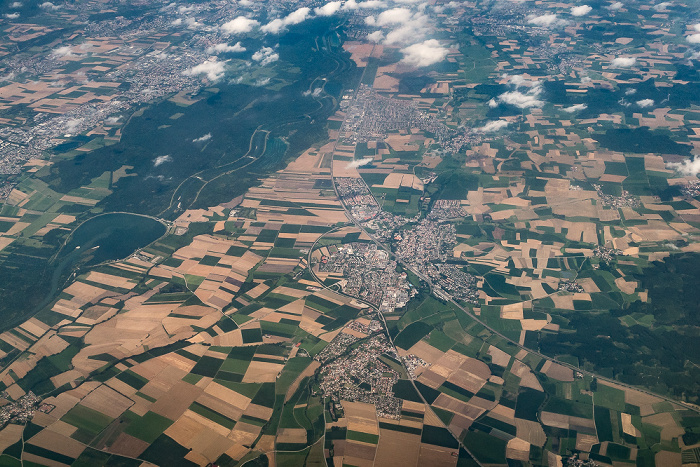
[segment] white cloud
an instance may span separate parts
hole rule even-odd
[[[195,10],[195,7],[193,6],[180,6],[178,9],[179,14],[185,14]]]
[[[700,33],[695,33],[697,34],[693,34],[686,37],[687,42],[694,44],[700,44]]]
[[[587,105],[585,104],[576,104],[566,107],[565,106],[562,110],[568,113],[573,113],[578,111],[587,109]]]
[[[322,88],[316,88],[312,91],[314,92],[308,90],[301,94],[306,97],[311,96],[315,98],[320,96],[322,94],[323,90]]]
[[[384,34],[380,31],[376,31],[367,35],[367,39],[371,42],[377,43],[381,42],[384,38]]]
[[[208,133],[198,138],[193,139],[192,142],[195,143],[199,143],[208,141],[213,138],[211,133]]]
[[[59,57],[62,57],[73,56],[73,50],[71,46],[62,46],[57,48],[52,51],[52,55]]]
[[[698,32],[700,32],[700,23],[696,23],[698,24],[693,25],[693,29]]]
[[[587,76],[581,78],[581,83],[584,84],[590,83],[592,80],[592,78],[591,78]]]
[[[194,76],[205,75],[209,81],[216,81],[223,77],[225,71],[224,62],[220,62],[214,59],[195,66],[184,71],[183,74],[187,76]]]
[[[510,91],[500,94],[497,99],[489,101],[489,106],[493,108],[498,106],[499,103],[502,103],[515,106],[522,109],[534,107],[541,107],[544,105],[544,101],[539,98],[543,90],[542,85],[537,83],[524,93],[519,91]]]
[[[342,5],[342,1],[332,1],[322,6],[314,9],[315,14],[319,16],[332,16],[340,9]]]
[[[171,22],[171,25],[176,26],[182,25],[183,21],[181,18],[177,18]]]
[[[440,45],[439,41],[434,39],[430,39],[420,43],[416,43],[400,50],[404,55],[402,62],[412,66],[421,67],[428,66],[442,61],[446,56],[448,52],[448,49]]]
[[[625,91],[625,95],[627,95],[627,96],[635,94],[637,91],[636,89],[630,88]]]
[[[24,5],[20,2],[18,1],[14,1],[10,6],[10,8],[17,9],[15,8],[20,8]]]
[[[229,34],[242,34],[247,33],[259,25],[259,22],[256,20],[248,18],[244,16],[239,16],[225,23],[220,27],[223,32]]]
[[[700,51],[696,51],[691,55],[690,59],[695,60],[700,60]]]
[[[257,87],[261,87],[266,85],[272,80],[268,77],[264,77],[266,78],[261,78],[256,81],[253,85]]]
[[[123,116],[111,116],[105,119],[105,123],[109,125],[114,125],[121,121],[122,117]]]
[[[154,159],[154,167],[157,167],[165,163],[174,161],[173,160],[173,158],[169,155],[162,155],[164,156],[159,156]]]
[[[292,25],[299,24],[308,19],[311,11],[309,7],[303,7],[298,9],[281,19],[276,19],[261,27],[262,32],[277,34],[283,31],[287,26]]]
[[[499,101],[506,104],[512,105],[521,109],[533,107],[541,107],[545,104],[542,100],[538,99],[539,93],[534,93],[530,91],[526,93],[522,93],[518,91],[505,92],[499,96]]]
[[[74,119],[69,119],[66,123],[66,131],[69,133],[74,133],[78,128],[83,121],[83,119],[81,118],[72,118]]]
[[[617,1],[606,7],[608,9],[614,11],[620,10],[624,5],[622,2],[618,1]]]
[[[238,0],[238,3],[242,6],[251,6],[255,3],[251,0]]]
[[[429,17],[419,12],[411,13],[410,10],[403,8],[393,8],[395,9],[385,11],[377,17],[376,23],[380,26],[394,28],[386,34],[385,44],[389,45],[406,44],[411,44],[424,40],[430,31],[431,21]],[[389,15],[385,15],[385,13],[392,13]]]
[[[388,45],[407,44],[421,39],[425,36],[425,32],[421,28],[417,29],[411,26],[402,26],[387,33],[384,43]]]
[[[204,24],[199,22],[194,18],[186,18],[183,22],[187,25],[188,29],[197,29],[205,26],[204,25]]]
[[[373,162],[373,158],[371,157],[367,157],[369,158],[365,158],[357,160],[352,161],[346,165],[346,168],[358,168],[369,164]]]
[[[371,9],[387,8],[386,2],[379,0],[369,0],[359,3],[355,0],[347,0],[342,7],[343,10]]]
[[[486,123],[483,127],[475,128],[474,131],[481,133],[495,132],[508,126],[509,122],[502,120],[497,120]]]
[[[672,2],[662,2],[658,4],[653,6],[653,9],[658,12],[665,11],[666,11],[667,7],[671,6],[672,4]]]
[[[8,19],[16,19],[20,17],[20,14],[17,12],[13,13],[11,13],[3,15]]]
[[[224,43],[217,44],[206,49],[206,52],[210,54],[226,53],[230,53],[245,52],[246,48],[242,46],[240,42],[235,43],[237,44],[231,45]]]
[[[284,29],[285,25],[283,20],[278,18],[272,21],[261,27],[261,31],[268,33],[273,33],[275,34],[280,32]]]
[[[275,52],[272,48],[268,47],[264,47],[254,53],[252,57],[253,60],[260,63],[263,66],[265,66],[278,60],[279,60],[279,54]]]
[[[528,23],[538,26],[543,27],[551,27],[562,26],[568,23],[568,21],[558,18],[556,14],[546,14],[538,16],[532,16],[528,17]]]
[[[42,9],[51,11],[55,11],[61,8],[61,6],[53,4],[52,2],[47,1],[40,4],[39,7]]]
[[[700,156],[694,156],[693,160],[687,159],[678,163],[668,163],[666,164],[668,168],[673,169],[680,173],[684,175],[693,176],[697,176],[700,172]]]
[[[592,7],[588,5],[580,5],[582,6],[571,7],[570,11],[572,15],[577,17],[586,15],[592,11]]]
[[[284,20],[286,25],[291,25],[298,24],[304,21],[308,18],[310,13],[310,8],[304,7],[296,10],[288,15]]]
[[[646,108],[650,107],[654,105],[654,100],[652,99],[644,99],[636,101],[636,103],[639,107]]]
[[[509,76],[505,73],[502,77],[508,79],[508,83],[514,85],[516,88],[521,87],[526,87],[530,88],[532,87],[539,86],[539,82],[535,80],[530,80],[521,75],[513,75]]]
[[[384,11],[378,15],[377,20],[377,25],[382,26],[406,23],[411,19],[413,15],[410,9],[404,8],[394,8],[389,10]]]
[[[636,62],[636,58],[634,57],[615,57],[611,62],[611,66],[619,68],[627,68],[633,66]]]

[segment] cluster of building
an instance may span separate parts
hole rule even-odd
[[[416,128],[433,134],[436,142],[440,144],[443,149],[457,153],[465,143],[471,142],[467,133],[447,126],[442,120],[419,109],[418,104],[412,100],[398,99],[382,96],[372,88],[363,84],[358,90],[354,100],[341,102],[341,109],[346,111],[346,118],[339,137],[342,141],[356,143],[363,143],[385,139],[389,131],[397,131]]]
[[[684,195],[689,197],[694,198],[700,195],[700,180],[693,180],[682,186],[681,191]]]
[[[411,379],[415,379],[417,377],[416,373],[416,369],[428,367],[430,364],[426,362],[418,356],[411,354],[409,354],[401,358],[404,364]]]
[[[412,229],[406,229],[396,235],[395,252],[397,256],[416,269],[422,272],[430,262],[443,262],[453,256],[453,248],[456,243],[456,230],[453,224],[445,222],[439,222],[425,217]]]
[[[25,424],[32,419],[37,408],[41,401],[42,400],[31,391],[29,392],[17,400],[0,407],[0,429],[10,423],[21,424]]]
[[[578,453],[574,453],[572,456],[566,459],[562,459],[564,467],[599,467],[599,464],[594,461],[590,459],[583,459],[578,457]]]
[[[347,206],[354,219],[359,222],[366,221],[373,218],[381,209],[365,182],[361,178],[343,177],[339,177],[334,179],[338,195],[343,203]]]
[[[446,220],[463,219],[467,214],[465,210],[463,209],[459,200],[436,200],[428,216],[428,219],[433,220]]]
[[[603,262],[608,263],[616,256],[622,254],[622,250],[614,248],[609,248],[602,246],[598,246],[594,249],[593,253],[595,257],[599,257]]]
[[[584,293],[584,288],[574,280],[561,280],[558,285],[558,291],[563,291],[573,293]]]
[[[369,335],[377,333],[383,330],[382,322],[376,319],[370,319],[369,323],[365,324],[359,321],[351,321],[345,328],[363,333]]]
[[[348,347],[359,340],[357,337],[346,333],[339,333],[323,350],[313,358],[323,364],[324,364],[333,360],[339,357],[347,351]]]
[[[640,199],[631,195],[628,191],[622,189],[620,197],[603,193],[601,186],[597,184],[593,184],[594,187],[603,205],[617,208],[624,207],[639,207],[641,204]]]
[[[387,252],[379,248],[373,243],[354,242],[337,247],[329,256],[324,258],[319,265],[319,272],[329,272],[343,275],[345,279],[341,289],[345,294],[362,299],[379,307],[381,312],[388,313],[404,306],[415,292],[410,286],[405,273],[397,273],[397,262],[390,259]]]
[[[427,274],[435,285],[440,291],[448,293],[452,298],[474,304],[479,304],[479,294],[477,284],[477,278],[471,274],[464,272],[461,268],[454,264],[444,263],[431,264],[427,268]]]
[[[373,236],[380,241],[390,241],[394,236],[395,231],[409,222],[416,222],[420,219],[420,214],[418,214],[413,218],[407,218],[403,216],[393,214],[385,211],[380,211],[376,216],[362,223],[363,226],[373,232]]]
[[[375,404],[377,415],[384,418],[400,419],[401,400],[394,396],[393,387],[399,378],[399,373],[379,359],[383,354],[398,362],[399,357],[385,335],[379,334],[370,338],[346,355],[342,355],[325,365],[320,372],[320,386],[324,395],[336,401],[345,400],[353,402],[362,402]]]

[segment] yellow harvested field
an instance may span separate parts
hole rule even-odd
[[[530,443],[524,440],[517,438],[513,438],[507,443],[506,452],[506,458],[511,459],[519,460],[525,462],[529,462],[530,447]]]
[[[27,321],[23,323],[20,327],[37,338],[43,335],[49,328],[46,324],[42,322],[35,318],[32,318]]]
[[[274,409],[255,404],[250,404],[245,411],[245,415],[251,416],[257,418],[265,420],[269,419],[272,415]]]
[[[88,303],[107,291],[105,290],[91,285],[76,281],[64,290],[64,292],[70,294],[75,298],[72,300],[79,300],[83,303]]]
[[[116,454],[133,457],[140,455],[144,451],[148,448],[149,444],[125,433],[120,433],[114,443],[109,447],[109,451]]]
[[[507,366],[511,358],[510,355],[494,346],[490,346],[488,350],[488,354],[491,355],[493,363],[500,366],[505,367]]]
[[[627,281],[624,277],[620,277],[615,279],[615,284],[623,293],[628,294],[633,294],[637,286],[637,281]]]
[[[669,441],[675,437],[682,436],[685,431],[682,427],[680,427],[674,419],[672,414],[668,412],[665,412],[643,417],[643,422],[651,424],[656,426],[662,428],[661,435],[661,439]]]
[[[486,379],[460,369],[448,374],[448,380],[452,383],[469,391],[475,394],[481,389],[486,382]]]
[[[96,283],[104,284],[108,286],[127,289],[130,290],[134,288],[136,284],[128,279],[124,277],[116,276],[94,271],[91,271],[85,279]]]
[[[172,425],[165,430],[165,434],[183,446],[189,446],[191,441],[199,432],[203,431],[204,426],[197,422],[198,421],[190,417],[182,416]]]
[[[417,466],[420,467],[452,467],[456,465],[458,458],[456,454],[452,455],[458,451],[447,448],[424,444],[420,444],[420,453]]]
[[[414,344],[406,353],[399,348],[399,352],[403,355],[411,354],[415,355],[427,362],[432,364],[438,361],[442,357],[444,353],[438,349],[429,345],[428,343],[421,340]]]
[[[541,419],[542,423],[548,426],[565,429],[570,429],[571,425],[586,427],[593,431],[595,427],[593,420],[549,412],[542,412],[540,419]]]
[[[662,451],[655,455],[655,465],[659,466],[663,466],[674,467],[683,465],[681,452]],[[690,464],[691,466],[698,464]]]
[[[379,430],[376,415],[376,410],[373,404],[359,402],[341,401],[341,403],[345,410],[346,417],[348,420],[348,429],[361,432],[379,435]]]
[[[598,438],[594,435],[590,435],[581,433],[577,433],[576,444],[576,449],[583,451],[589,451],[593,445],[598,443]]]
[[[516,433],[517,437],[524,440],[533,445],[541,447],[546,443],[547,437],[540,423],[533,421],[516,418],[514,421],[516,428]]]
[[[172,420],[177,420],[187,409],[202,393],[203,389],[191,385],[183,381],[179,381],[171,387],[163,397],[159,398],[157,402],[151,408],[152,411]]]
[[[71,438],[50,430],[43,430],[36,435],[31,440],[32,444],[36,445],[45,449],[59,453],[73,458],[77,458],[85,448],[85,445]]]
[[[420,436],[418,435],[385,429],[380,429],[380,437],[376,452],[374,463],[377,466],[390,466],[402,467],[414,464],[419,455],[420,447]]]
[[[278,374],[283,369],[283,364],[279,364],[270,362],[252,361],[247,370],[243,378],[242,382],[246,383],[259,382],[259,383],[266,382],[275,382]]]
[[[14,444],[20,440],[22,436],[24,429],[24,425],[12,424],[7,424],[0,432],[0,450],[4,450],[8,447]]]
[[[541,371],[551,378],[556,379],[560,381],[569,382],[574,380],[573,370],[556,363],[552,362],[551,360],[547,360],[543,367]]]
[[[215,382],[211,382],[205,389],[205,393],[222,400],[234,407],[244,412],[250,403],[251,399],[226,387]]]
[[[194,438],[197,438],[199,434],[206,429],[223,436],[227,436],[231,430],[209,419],[190,410],[187,410],[180,418],[189,418],[202,427]],[[195,447],[191,440],[189,447]]]
[[[112,418],[116,418],[129,408],[134,402],[105,385],[101,385],[90,393],[80,404],[102,413]]]
[[[284,428],[280,429],[277,435],[277,443],[294,443],[305,444],[307,440],[307,434],[305,429],[301,428]]]
[[[627,413],[621,413],[621,419],[622,429],[624,433],[629,435],[633,437],[638,437],[642,435],[637,428],[633,426],[632,422],[632,418],[631,414]]]

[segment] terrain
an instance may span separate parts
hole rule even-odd
[[[459,465],[691,465],[700,463],[698,268],[700,215],[698,79],[700,15],[694,3],[596,2],[581,6],[550,2],[346,2],[67,3],[5,6],[0,105],[4,205],[0,213],[0,309],[5,327],[0,335],[0,465],[220,465]]]

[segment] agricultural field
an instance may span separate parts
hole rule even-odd
[[[126,5],[112,2],[85,2],[90,14],[70,14],[73,5],[4,6],[0,53],[38,63],[0,81],[0,156],[19,157],[15,140],[34,120],[50,146],[23,145],[29,157],[0,178],[0,313],[4,313],[0,341],[0,466],[520,466],[677,466],[700,464],[698,304],[700,193],[696,155],[700,148],[697,6],[691,3],[598,2],[574,6],[559,2],[388,2],[300,2],[297,10],[257,2]],[[53,121],[86,108],[90,116]],[[170,80],[145,80],[144,68]]]

